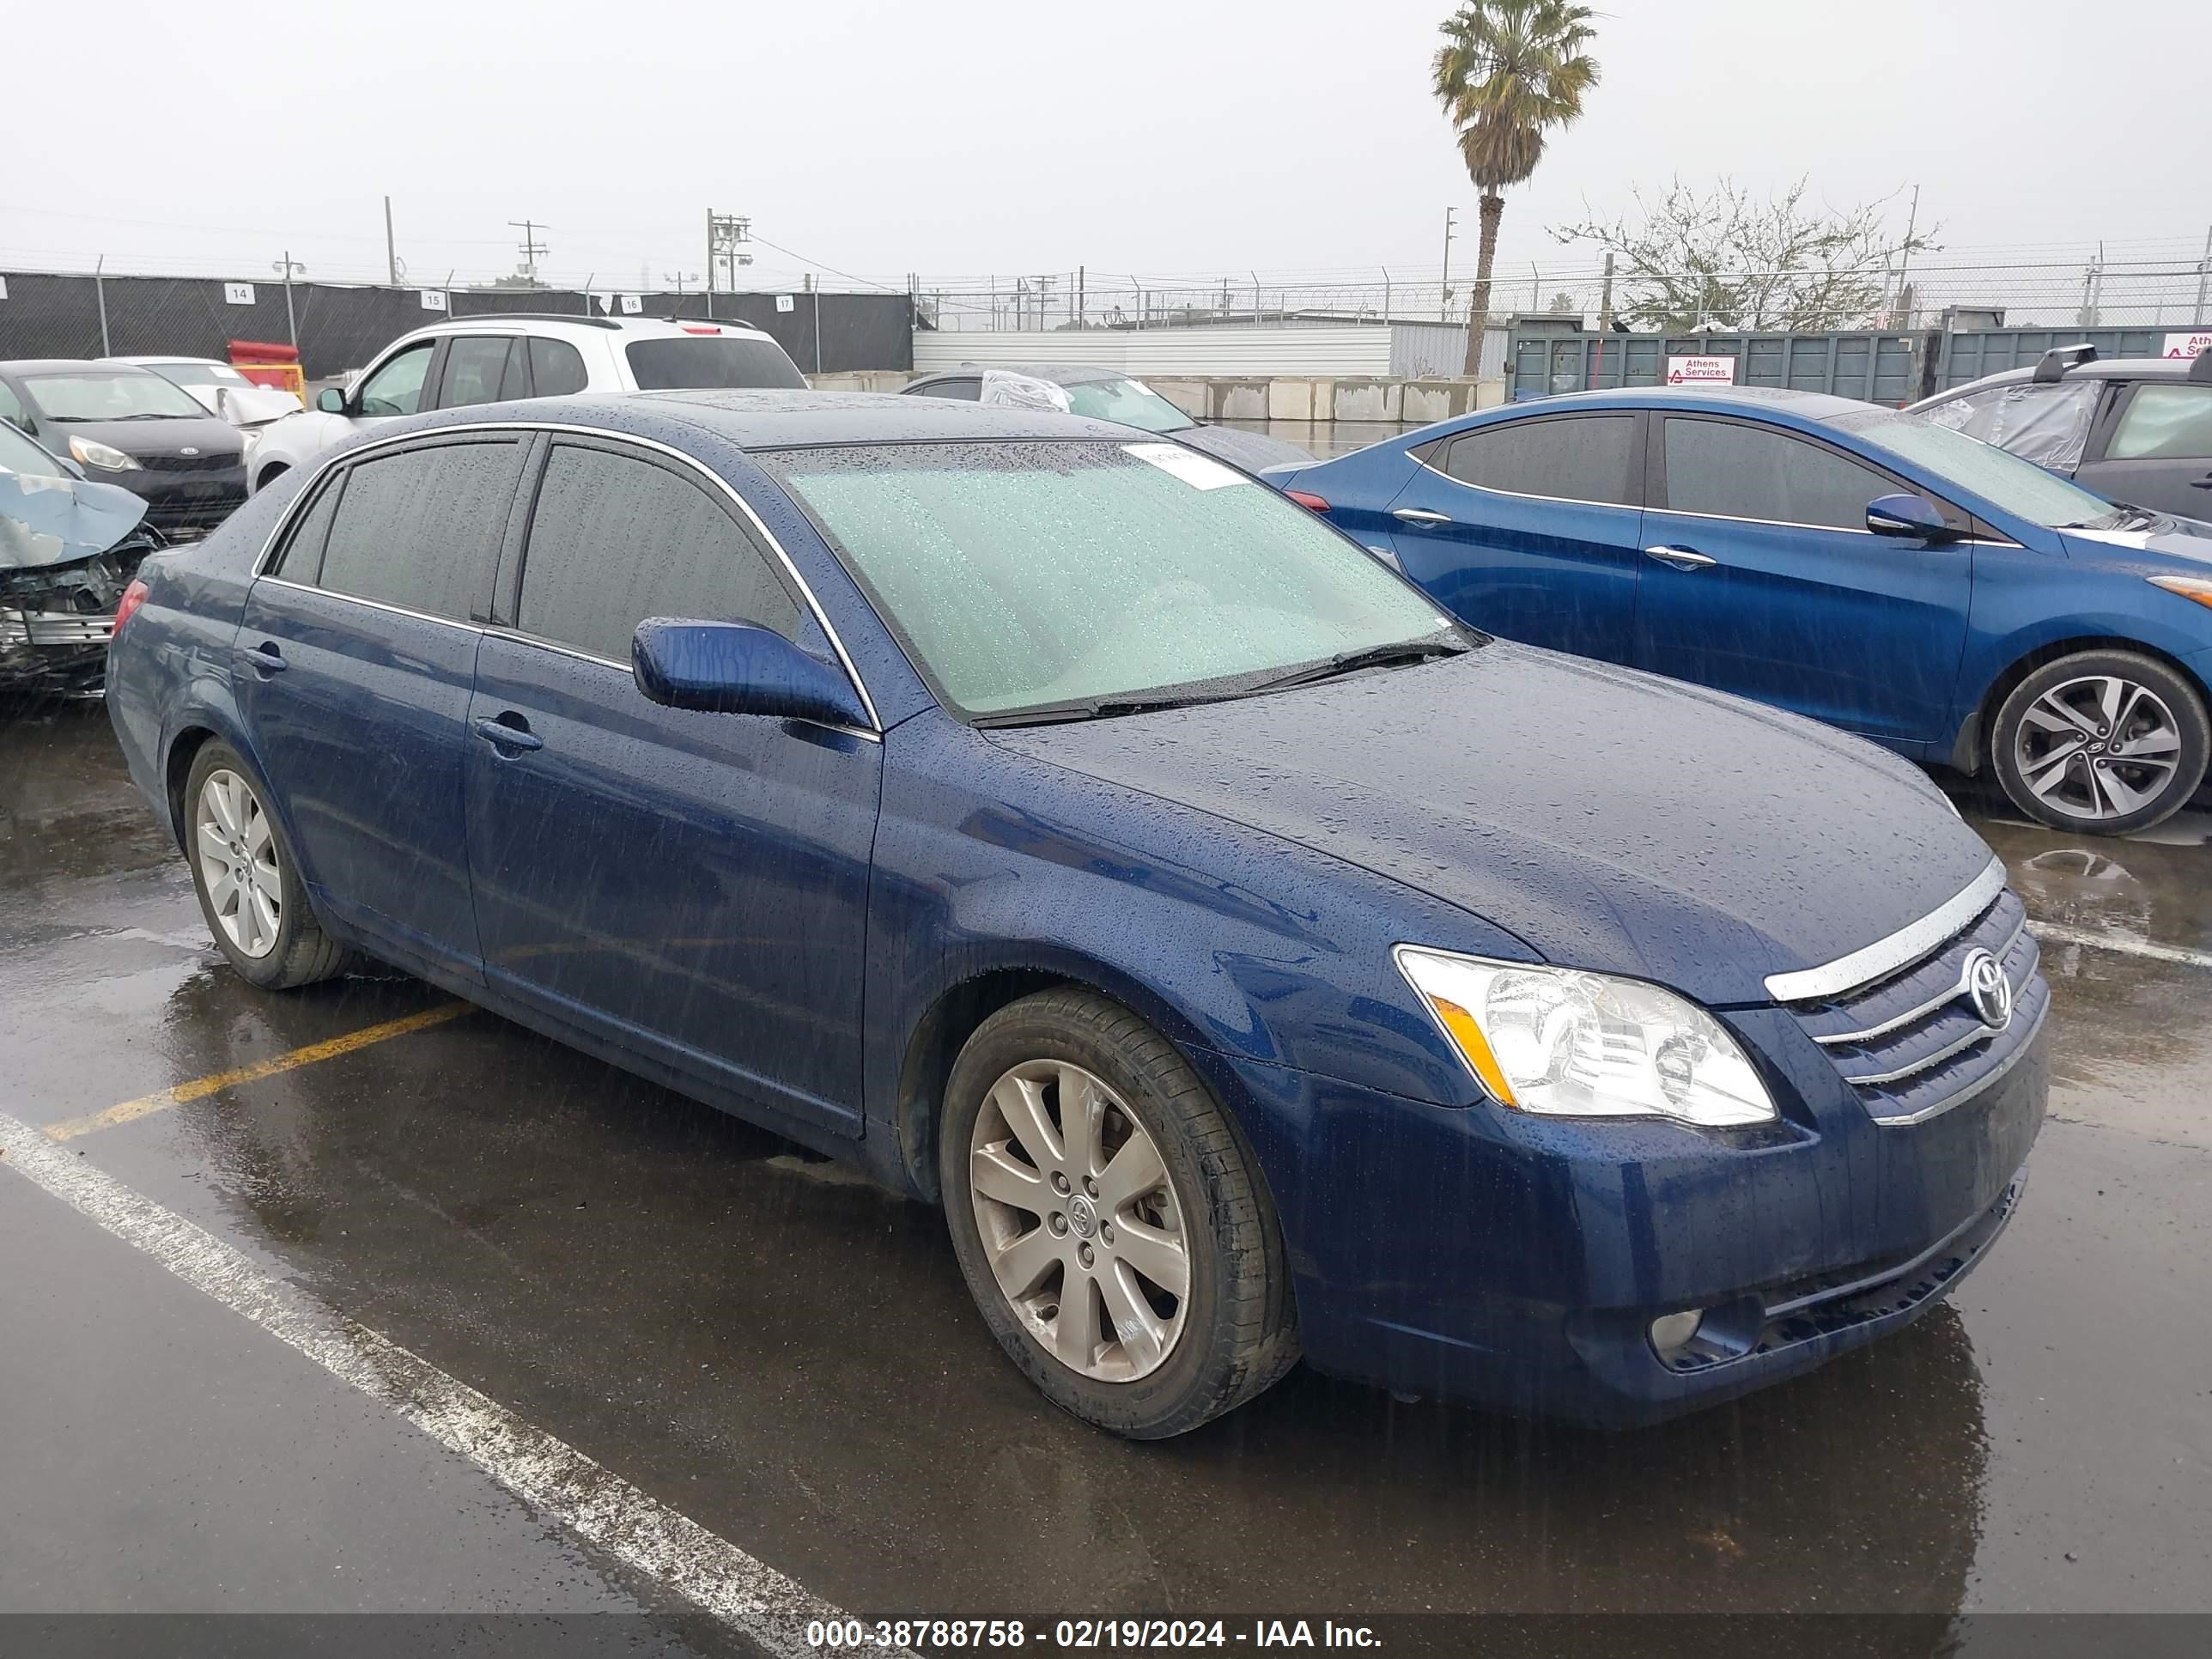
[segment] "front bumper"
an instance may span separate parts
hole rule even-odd
[[[2048,1090],[2048,1036],[2039,1030],[2003,1074],[1940,1115],[1911,1126],[1880,1126],[1784,1009],[1730,1017],[1796,1093],[1783,1123],[1753,1131],[1702,1133],[1655,1122],[1577,1124],[1484,1107],[1437,1107],[1277,1067],[1208,1055],[1201,1062],[1238,1106],[1275,1195],[1291,1253],[1302,1340],[1309,1363],[1330,1374],[1449,1401],[1607,1427],[1634,1427],[1732,1398],[1806,1371],[1921,1316],[1979,1261],[2014,1212]],[[1655,1317],[1692,1309],[1709,1310],[1698,1340],[1665,1361],[1648,1340]]]

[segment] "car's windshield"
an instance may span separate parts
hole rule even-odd
[[[1128,378],[1065,385],[1073,414],[1119,422],[1159,434],[1183,429],[1195,424],[1188,413],[1139,381]]]
[[[177,385],[184,387],[226,386],[234,386],[249,384],[245,375],[234,367],[210,362],[178,361],[147,366],[155,373]]]
[[[41,446],[4,422],[0,422],[0,471],[33,477],[59,477],[66,476],[64,466]]]
[[[208,411],[194,398],[171,382],[149,372],[137,370],[27,375],[22,380],[26,392],[45,417],[59,422],[95,422],[179,417],[204,418]]]
[[[1305,510],[1231,469],[1171,442],[1018,441],[851,447],[758,456],[813,513],[946,705],[963,716],[1140,696],[1248,677],[1254,687],[1299,665],[1395,642],[1462,637],[1431,601]]]
[[[1837,419],[1832,424],[1868,443],[1932,471],[2002,511],[2046,528],[2086,525],[2113,518],[2113,504],[2029,462],[1985,442],[1923,419],[1879,410]]]
[[[804,389],[807,382],[782,349],[774,341],[745,336],[703,336],[634,340],[626,346],[626,357],[639,390],[738,388]]]

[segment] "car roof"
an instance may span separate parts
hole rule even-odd
[[[138,367],[149,367],[157,364],[194,364],[229,368],[234,366],[224,360],[185,354],[153,354],[149,355],[119,355],[93,361],[108,364],[125,364]]]
[[[1516,413],[1555,412],[1578,408],[1694,408],[1725,411],[1730,409],[1761,412],[1784,411],[1809,421],[1824,421],[1850,414],[1860,414],[1876,405],[1831,394],[1778,387],[1718,386],[1654,386],[1595,390],[1549,395],[1504,406]]]
[[[2186,380],[2192,363],[2189,360],[2152,357],[2099,359],[2065,369],[2061,380],[2091,379],[2166,379]],[[1927,402],[1948,399],[1965,392],[1992,386],[2028,381],[2035,373],[2036,365],[2030,364],[2000,371],[1946,389],[1932,396]]]
[[[772,337],[759,325],[738,319],[718,318],[674,320],[659,318],[519,312],[489,312],[465,317],[451,317],[408,331],[409,337],[459,332],[477,333],[513,326],[527,332],[543,334],[565,330],[586,330],[596,333],[614,332],[647,338],[685,337],[711,331],[738,333],[765,338]]]
[[[151,373],[139,365],[112,359],[61,358],[53,359],[17,360],[0,362],[0,373],[25,375],[92,372],[107,374]]]
[[[1069,364],[1030,364],[964,362],[956,368],[934,371],[918,378],[915,384],[951,377],[965,377],[994,369],[1022,375],[1064,386],[1087,384],[1133,378],[1126,371],[1102,367]]]

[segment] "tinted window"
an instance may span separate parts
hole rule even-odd
[[[429,341],[401,353],[374,372],[362,386],[355,400],[359,413],[365,416],[388,416],[414,414],[418,410],[434,343]]]
[[[637,623],[649,616],[751,622],[794,638],[802,609],[781,574],[707,490],[654,462],[580,446],[556,446],[538,490],[525,561],[516,621],[520,630],[625,663]]]
[[[975,379],[960,379],[941,381],[914,388],[915,395],[971,401],[977,401],[980,396],[980,380]]]
[[[2196,385],[2142,385],[2137,386],[2126,412],[2108,446],[2106,459],[2126,459],[2200,458],[2212,456],[2212,386]]]
[[[443,408],[465,407],[497,400],[513,342],[506,337],[469,337],[454,339],[449,343],[440,403]]]
[[[325,542],[341,490],[341,482],[334,479],[322,487],[315,498],[298,520],[269,572],[283,575],[292,580],[310,585],[317,583]]]
[[[1463,434],[1446,447],[1443,471],[1462,482],[1502,491],[1594,502],[1634,505],[1641,499],[1631,477],[1635,422],[1632,416],[1621,415],[1511,422]]]
[[[588,379],[582,356],[574,346],[564,341],[532,337],[528,342],[531,368],[534,382],[535,395],[550,397],[581,392],[585,388]]]
[[[632,341],[626,348],[628,362],[639,389],[760,388],[804,389],[807,383],[781,349],[771,340],[738,336],[702,336]]]
[[[348,469],[321,568],[320,584],[324,588],[441,617],[465,620],[484,596],[511,501],[516,446],[511,441],[439,445],[364,461]]]
[[[1664,443],[1667,504],[1674,511],[1863,531],[1868,503],[1898,489],[1887,477],[1818,447],[1768,428],[1723,422],[1670,417],[1665,421]]]

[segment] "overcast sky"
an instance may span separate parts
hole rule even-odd
[[[9,164],[0,170],[0,269],[109,267],[262,277],[286,247],[320,277],[369,280],[384,270],[382,195],[392,194],[410,283],[487,277],[514,264],[513,218],[540,220],[555,281],[624,286],[700,270],[706,209],[744,212],[769,241],[752,275],[763,287],[816,265],[895,281],[1073,270],[1145,275],[1373,270],[1434,277],[1445,206],[1468,223],[1454,261],[1472,266],[1474,197],[1426,82],[1444,0],[1176,0],[1176,4],[1054,4],[1052,0],[823,0],[770,5],[301,0],[101,3],[9,6]],[[1542,234],[1547,223],[1626,206],[1631,186],[1729,174],[1763,189],[1808,174],[1814,194],[1844,205],[1911,186],[1951,251],[2077,252],[2103,238],[2118,255],[2195,253],[2212,222],[2212,143],[2203,0],[1613,0],[1597,26],[1602,82],[1528,185],[1508,192],[1501,269],[1578,263]]]

